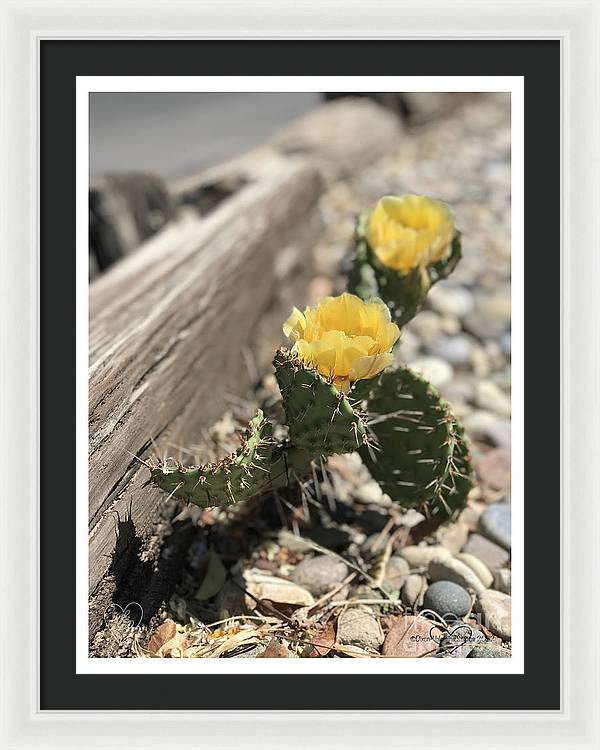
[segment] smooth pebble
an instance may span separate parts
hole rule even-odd
[[[472,555],[480,560],[492,571],[498,568],[504,567],[510,558],[509,553],[503,548],[479,534],[472,533],[462,551]]]
[[[464,588],[453,582],[449,581],[438,581],[431,584],[425,593],[423,604],[423,609],[431,609],[442,617],[451,616],[460,618],[466,615],[471,608],[471,598],[468,592]]]
[[[429,576],[432,581],[451,581],[466,589],[479,593],[485,590],[485,586],[475,573],[463,562],[454,558],[450,558],[445,560],[432,561],[429,566]]]
[[[422,606],[424,595],[427,589],[428,585],[424,576],[417,574],[410,574],[405,581],[401,591],[401,601],[405,606],[413,609]]]
[[[491,505],[484,511],[480,517],[478,525],[478,532],[493,542],[508,550],[511,548],[511,508],[509,504],[505,502],[498,502]]]
[[[309,591],[315,596],[322,596],[345,579],[349,571],[348,567],[340,560],[328,555],[319,555],[312,558],[301,561],[294,570],[291,577],[294,582]]]
[[[378,651],[384,640],[384,636],[378,621],[374,615],[369,611],[354,607],[350,607],[343,612],[340,616],[337,623],[337,638],[340,643],[356,646],[366,650],[372,649]]]
[[[486,588],[490,588],[494,581],[494,577],[490,571],[484,563],[476,557],[467,553],[459,553],[455,557],[469,567],[477,576],[482,583]]]
[[[482,624],[494,634],[505,640],[511,640],[511,597],[498,591],[492,590],[487,590],[478,596],[474,606],[475,611],[482,615]]]

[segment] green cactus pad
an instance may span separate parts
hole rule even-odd
[[[381,263],[366,240],[366,233],[369,219],[372,211],[368,210],[362,213],[358,218],[355,233],[355,247],[351,270],[349,274],[348,289],[365,300],[377,295],[389,306],[395,321],[400,327],[414,317],[419,310],[431,286],[450,275],[462,257],[460,233],[456,232],[453,239],[450,254],[447,258],[423,268],[417,268],[406,274],[401,274],[393,269],[388,268]]]
[[[289,425],[289,438],[291,444],[306,451],[312,457],[323,456],[354,451],[365,444],[367,439],[364,421],[359,411],[353,408],[348,397],[336,389],[334,385],[326,381],[317,371],[305,367],[295,354],[285,349],[279,349],[273,363],[278,384],[282,395],[287,424]]]
[[[368,427],[373,444],[361,448],[360,453],[371,473],[392,500],[407,508],[417,508],[430,516],[449,519],[465,506],[471,483],[470,478],[471,468],[462,430],[450,412],[448,404],[442,399],[436,389],[420,376],[405,367],[392,371],[388,371],[372,382],[368,398]]]
[[[242,444],[236,452],[218,462],[199,467],[182,465],[169,458],[151,467],[151,481],[171,496],[203,508],[228,506],[251,498],[259,494],[269,487],[271,479],[270,472],[273,452],[272,427],[260,409],[249,424],[249,428],[242,438]]]

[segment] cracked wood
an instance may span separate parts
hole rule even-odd
[[[223,413],[226,394],[244,394],[251,380],[243,356],[250,351],[263,372],[279,339],[281,320],[293,302],[289,284],[306,283],[310,261],[310,246],[318,230],[316,204],[322,184],[317,170],[305,164],[285,163],[271,174],[243,187],[205,219],[191,214],[170,226],[92,284],[90,291],[89,466],[90,593],[114,564],[118,519],[130,517],[140,538],[158,521],[161,494],[154,488],[144,487],[148,472],[133,457],[146,458],[151,451],[151,439],[170,455],[179,455],[175,446],[190,446]]]

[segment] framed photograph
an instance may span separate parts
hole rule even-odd
[[[598,280],[598,67],[599,11],[596,3],[447,3],[440,0],[416,7],[396,3],[346,3],[145,5],[107,2],[3,4],[2,252],[2,454],[4,465],[2,746],[47,748],[188,745],[213,749],[271,744],[332,748],[464,745],[466,731],[492,747],[600,748],[597,638],[593,635],[600,524],[591,469],[600,457],[594,423],[600,410],[595,302]]]
[[[78,290],[90,300],[77,317],[90,323],[78,329],[77,494],[77,671],[85,674],[153,672],[348,674],[377,672],[523,674],[523,465],[509,458],[523,455],[523,358],[511,365],[512,340],[523,351],[523,80],[519,77],[277,77],[81,77],[77,78],[78,176],[78,244],[89,243],[98,270],[78,264]],[[116,248],[111,201],[129,179],[132,192],[142,179],[151,212],[173,217],[128,257],[108,263],[108,248]],[[164,186],[144,172],[100,172],[99,159],[134,159],[132,141],[141,128],[153,129],[153,112],[174,112],[183,166],[170,144],[174,126],[165,128],[164,167],[185,172]],[[291,121],[269,144],[190,176],[190,148],[202,148],[198,128],[207,120],[224,118],[218,134],[207,133],[208,159],[243,126],[244,138],[270,105],[276,119],[287,106]],[[368,223],[364,241],[376,257],[364,259],[358,219]],[[138,106],[144,121],[125,133],[119,118],[134,120]],[[187,146],[182,121],[187,117],[193,134]],[[232,249],[215,250],[226,235]],[[517,407],[511,430],[511,392]],[[235,106],[248,114],[230,119]],[[113,153],[121,142],[128,155]],[[304,404],[307,387],[316,395]]]

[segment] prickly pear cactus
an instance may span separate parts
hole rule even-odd
[[[428,515],[450,520],[465,504],[471,484],[470,478],[471,468],[462,430],[435,388],[420,376],[406,368],[382,373],[376,381],[371,381],[368,396],[368,426],[374,445],[361,447],[360,452],[371,473],[391,499],[403,506],[418,508]]]
[[[367,439],[365,424],[360,412],[352,407],[349,398],[324,379],[317,371],[308,368],[291,352],[285,349],[279,349],[273,362],[277,381],[282,395],[287,424],[289,425],[289,437],[291,444],[305,450],[312,457],[355,451],[366,443]]]
[[[456,230],[448,257],[430,265],[418,266],[406,273],[402,274],[382,264],[370,246],[366,238],[368,224],[372,211],[362,212],[357,220],[354,243],[354,254],[348,280],[349,291],[366,300],[374,296],[381,298],[389,307],[396,323],[401,327],[415,316],[419,310],[431,286],[450,275],[462,257],[460,233]]]
[[[266,490],[270,484],[273,449],[272,426],[260,410],[249,422],[249,428],[243,437],[241,446],[236,452],[218,462],[199,467],[181,465],[170,458],[151,467],[151,481],[171,496],[199,506],[203,508],[228,506],[253,497]]]
[[[450,274],[461,258],[461,244],[450,206],[425,196],[408,194],[382,197],[374,210],[361,213],[356,227],[354,263],[348,286],[360,299],[346,293],[336,297],[326,297],[303,313],[295,308],[283,327],[284,334],[294,342],[292,350],[278,349],[273,362],[288,426],[288,440],[275,444],[271,426],[260,410],[254,418],[239,450],[224,460],[202,467],[186,467],[170,459],[151,466],[151,481],[171,496],[205,508],[230,505],[285,486],[311,472],[316,458],[359,450],[375,479],[397,504],[419,509],[441,521],[452,518],[465,505],[471,485],[471,466],[463,431],[436,389],[409,369],[384,370],[395,362],[392,349],[400,334],[399,327],[415,315],[432,285]]]

